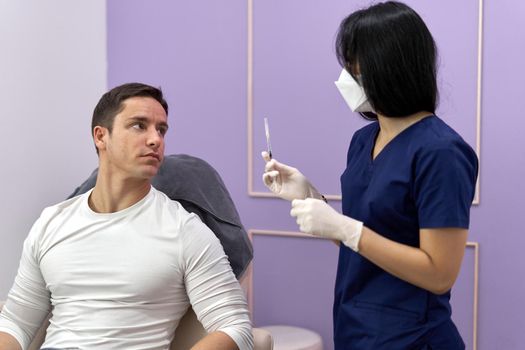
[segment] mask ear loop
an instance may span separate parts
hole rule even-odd
[[[377,121],[378,119],[377,114],[373,112],[359,112],[359,113],[365,120],[372,121]],[[350,74],[354,79],[361,87],[363,86],[361,74],[354,76],[351,72]]]
[[[375,113],[371,112],[359,112],[360,115],[365,119],[371,121],[377,121],[378,119],[377,115]]]

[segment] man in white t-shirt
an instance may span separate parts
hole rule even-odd
[[[91,191],[45,209],[33,226],[24,244],[19,270],[0,317],[0,350],[26,349],[40,325],[52,308],[53,312],[43,348],[66,349],[168,349],[179,321],[191,304],[208,333],[193,349],[253,349],[250,320],[244,295],[233,273],[219,241],[195,214],[189,214],[182,206],[151,186],[150,180],[157,172],[164,157],[164,137],[168,129],[167,117],[168,107],[160,90],[144,84],[131,83],[116,87],[102,96],[93,113],[92,132],[99,159],[99,170],[96,185]]]

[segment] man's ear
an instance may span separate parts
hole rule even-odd
[[[109,135],[109,130],[106,128],[102,126],[95,126],[93,130],[93,137],[95,145],[99,151],[104,150],[106,147],[107,136]]]

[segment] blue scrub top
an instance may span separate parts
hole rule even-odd
[[[363,222],[365,226],[387,238],[403,244],[419,247],[419,229],[424,228],[436,228],[447,227],[468,228],[470,207],[474,196],[478,169],[477,156],[470,146],[451,128],[436,116],[429,116],[408,127],[387,144],[374,160],[372,154],[379,127],[377,122],[370,124],[356,132],[350,144],[347,157],[347,167],[341,177],[343,214]],[[402,280],[390,274],[347,247],[341,244],[336,282],[334,308],[334,340],[336,349],[389,349],[464,349],[464,344],[456,328],[451,320],[450,291],[442,295],[436,295]]]

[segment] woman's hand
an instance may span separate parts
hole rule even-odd
[[[310,197],[317,198],[321,198],[322,196],[308,180],[298,169],[294,168],[270,158],[267,152],[262,152],[262,158],[266,161],[265,170],[262,178],[264,183],[268,189],[279,197],[290,201],[297,199],[304,199]]]
[[[304,200],[293,200],[290,215],[295,218],[298,225],[302,232],[342,242],[342,243],[355,251],[358,251],[360,238],[362,233],[363,223],[346,216],[339,213],[322,200],[308,198]]]

